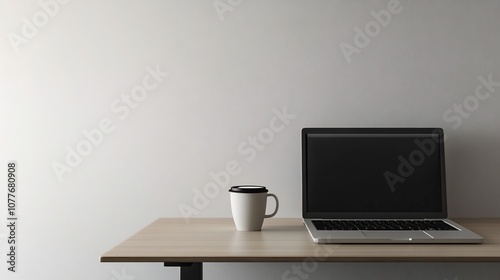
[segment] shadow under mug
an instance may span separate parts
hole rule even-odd
[[[259,231],[261,230],[264,218],[270,218],[276,215],[279,207],[279,202],[276,195],[268,192],[267,188],[262,186],[248,185],[242,185],[240,186],[234,186],[229,190],[230,196],[232,214],[234,222],[238,231]],[[275,210],[270,214],[266,215],[267,197],[274,197],[276,204]]]

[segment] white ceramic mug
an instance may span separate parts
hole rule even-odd
[[[264,218],[270,218],[276,215],[279,207],[279,202],[276,195],[268,192],[266,188],[262,186],[246,185],[234,186],[229,190],[230,194],[231,208],[234,222],[238,231],[259,231],[261,230]],[[276,205],[275,209],[272,214],[266,215],[267,197],[272,197],[275,199]]]

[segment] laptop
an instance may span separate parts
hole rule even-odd
[[[303,216],[304,222],[314,242],[321,243],[482,243],[482,237],[447,218],[447,207],[444,144],[444,133],[442,128],[303,128],[302,133],[302,152]]]

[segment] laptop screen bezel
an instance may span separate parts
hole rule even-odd
[[[303,128],[301,141],[302,151],[302,212],[303,218],[314,219],[443,219],[447,218],[447,208],[446,185],[444,143],[444,132],[442,128]],[[307,137],[311,134],[372,134],[376,135],[385,134],[399,134],[403,135],[416,134],[421,134],[436,135],[438,140],[436,142],[439,147],[439,153],[441,169],[441,211],[435,212],[316,212],[308,211],[307,190]]]

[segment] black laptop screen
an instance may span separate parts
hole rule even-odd
[[[432,217],[441,218],[445,215],[444,171],[442,129],[397,129],[369,128],[347,129],[303,129],[303,156],[304,212],[305,216],[320,218],[411,218]]]

